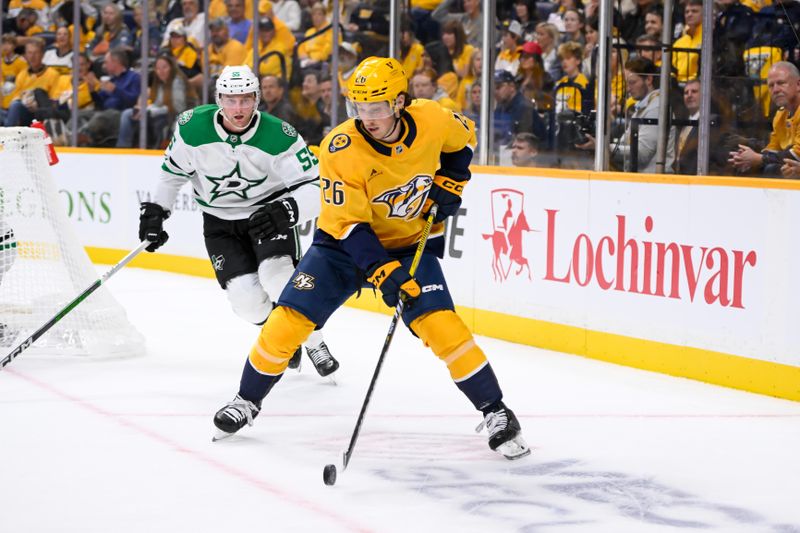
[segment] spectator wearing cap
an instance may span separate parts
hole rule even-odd
[[[325,7],[320,3],[315,3],[311,10],[312,27],[305,32],[305,40],[297,47],[297,54],[302,67],[304,67],[326,61],[330,58],[333,47],[333,40],[332,31],[330,27],[321,34],[319,32],[329,24]],[[317,34],[314,38],[310,36]]]
[[[179,27],[185,29],[185,35],[189,43],[198,49],[202,49],[205,44],[205,32],[206,18],[205,13],[200,12],[198,0],[181,0],[181,4],[183,12],[183,16],[170,20],[164,32],[161,44],[162,49],[169,46],[170,35],[173,30]]]
[[[358,64],[359,53],[355,45],[349,42],[343,42],[339,45],[338,84],[341,95],[347,95],[347,87],[349,80],[355,71]]]
[[[424,68],[415,73],[411,81],[411,86],[412,94],[415,98],[419,98],[437,101],[444,107],[456,111],[462,110],[458,105],[448,94],[444,89],[437,84],[438,77],[436,71],[431,68]]]
[[[269,74],[263,77],[260,82],[261,94],[261,101],[259,105],[259,110],[264,111],[293,125],[298,124],[298,118],[286,95],[287,89],[287,82],[281,77]]]
[[[413,76],[414,72],[423,67],[423,63],[424,47],[417,39],[408,21],[402,21],[401,26],[400,45],[401,61],[404,71],[409,81]]]
[[[502,33],[501,48],[495,62],[495,71],[505,70],[515,75],[519,67],[520,53],[520,46],[522,39],[522,28],[519,22],[514,20],[504,22],[504,28]]]
[[[558,80],[563,76],[557,51],[557,47],[559,42],[559,31],[553,24],[543,22],[536,25],[536,41],[539,45],[542,51],[542,57],[545,70],[553,80]]]
[[[452,20],[447,22],[443,25],[441,39],[446,48],[452,60],[454,71],[460,80],[466,75],[471,56],[475,48],[466,42],[466,36],[462,26],[457,22]]]
[[[228,16],[226,20],[229,28],[230,37],[243,44],[247,43],[249,34],[252,26],[252,21],[245,16],[245,4],[244,0],[225,0]]]
[[[469,44],[475,47],[480,48],[482,44],[482,36],[483,14],[481,8],[481,0],[462,0],[463,12],[459,12],[455,5],[457,0],[444,0],[431,14],[432,18],[442,24],[449,20],[455,20],[461,24],[465,32]]]
[[[539,22],[535,0],[514,0],[514,20],[516,20],[521,24],[523,40],[527,42],[535,40],[535,32],[536,24]]]
[[[535,109],[532,103],[524,97],[517,87],[515,76],[508,71],[495,71],[494,77],[496,106],[493,113],[494,123],[494,136],[495,146],[508,145],[512,139],[513,135],[520,133],[531,133],[540,138],[546,137],[547,128],[544,122]]]
[[[209,23],[211,38],[211,42],[208,46],[208,56],[209,68],[211,77],[215,79],[220,73],[225,65],[240,65],[244,63],[246,59],[246,49],[243,44],[236,40],[230,38],[227,22],[223,18],[218,18],[213,20]],[[195,76],[191,81],[195,84],[202,84],[202,76]]]
[[[520,67],[517,76],[519,80],[520,90],[525,98],[532,102],[538,111],[548,111],[554,109],[553,86],[553,81],[544,70],[541,53],[541,49],[536,42],[526,42],[521,49]]]
[[[199,54],[192,44],[187,41],[187,31],[185,27],[180,25],[176,25],[169,31],[168,40],[168,48],[169,52],[175,59],[178,66],[185,75],[191,79],[202,72]]]
[[[517,167],[532,167],[537,166],[537,158],[539,151],[539,144],[538,140],[533,134],[524,132],[514,135],[511,145],[511,160],[513,165]]]
[[[582,46],[586,44],[585,32],[585,20],[583,14],[574,9],[568,9],[563,14],[564,30],[561,37],[561,43],[570,42],[576,42],[582,45]]]
[[[276,26],[273,18],[265,17],[259,21],[258,55],[260,59],[258,71],[258,76],[273,75],[287,80],[291,79],[294,41],[287,47],[285,42],[276,38]],[[253,68],[253,58],[252,49],[248,49],[245,64]]]
[[[482,49],[474,49],[465,75],[459,82],[455,100],[458,106],[463,110],[467,108],[468,102],[468,94],[470,89],[475,83],[479,84],[482,71]]]
[[[589,80],[581,71],[581,67],[583,55],[583,48],[578,42],[568,42],[560,45],[558,51],[562,69],[565,75],[555,83],[555,102],[556,112],[572,111],[576,113],[588,113],[591,108],[591,95],[589,91]]]

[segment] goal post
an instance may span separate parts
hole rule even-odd
[[[33,128],[0,128],[0,354],[7,352],[18,342],[30,335],[99,276],[77,237],[51,177],[47,159],[44,132]],[[123,308],[104,287],[100,287],[31,346],[27,353],[53,355],[85,355],[95,357],[121,357],[144,353],[144,338],[130,323]]]

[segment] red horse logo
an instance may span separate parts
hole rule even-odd
[[[482,234],[483,240],[491,240],[493,251],[492,270],[495,281],[503,282],[508,278],[513,266],[516,262],[517,268],[514,274],[518,276],[526,269],[529,281],[532,275],[528,260],[525,256],[523,250],[523,232],[534,231],[529,226],[524,211],[524,192],[512,189],[496,189],[491,192],[493,233],[489,234]]]

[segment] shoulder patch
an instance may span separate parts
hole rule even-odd
[[[192,117],[194,109],[190,109],[186,111],[185,111],[179,115],[178,120],[178,124],[182,126],[183,125],[184,125],[190,121]]]
[[[297,137],[298,134],[295,128],[287,122],[283,121],[285,122],[282,122],[282,129],[285,134],[290,137]]]
[[[341,133],[334,136],[330,142],[328,148],[329,152],[332,153],[342,150],[348,147],[352,143],[350,138],[347,134]]]

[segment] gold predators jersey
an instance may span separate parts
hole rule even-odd
[[[416,99],[406,109],[401,118],[402,133],[398,142],[387,144],[374,140],[355,119],[350,119],[331,131],[321,144],[320,155],[320,182],[322,205],[317,227],[337,240],[345,239],[358,224],[368,223],[385,249],[395,249],[413,245],[418,241],[425,224],[421,211],[440,164],[440,154],[462,151],[467,145],[472,150],[476,144],[474,124],[471,120],[430,100]],[[437,224],[432,228],[431,237],[443,233],[443,224]]]

